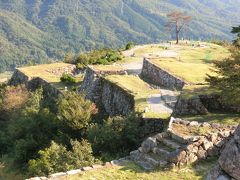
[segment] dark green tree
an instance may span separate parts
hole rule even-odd
[[[228,103],[238,105],[240,105],[240,95],[239,97],[240,91],[240,49],[237,47],[232,47],[230,51],[231,51],[231,55],[229,58],[225,59],[222,61],[216,61],[214,62],[215,68],[214,72],[215,71],[217,75],[213,76],[208,75],[207,81],[209,82],[211,86],[219,90],[220,90],[221,94],[227,104]]]
[[[234,34],[237,34],[237,39],[234,40],[233,43],[235,46],[240,48],[240,26],[236,27],[233,27],[232,31],[230,31]]]
[[[74,92],[67,92],[59,99],[58,106],[58,117],[61,122],[65,125],[73,130],[80,130],[87,127],[93,115],[97,113],[97,110],[95,105],[89,101],[84,98],[84,96]]]

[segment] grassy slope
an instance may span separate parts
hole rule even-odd
[[[182,45],[179,47],[174,48],[170,48],[169,51],[174,51],[177,55],[173,58],[157,58],[153,60],[152,61],[157,65],[162,68],[179,77],[185,80],[186,81],[194,84],[205,83],[206,74],[212,74],[211,68],[213,68],[212,63],[212,61],[217,60],[221,60],[229,56],[230,55],[227,49],[217,45],[208,43],[202,43],[200,44],[206,47],[192,47],[191,44],[187,45]]]
[[[92,179],[97,180],[110,180],[114,179],[119,180],[140,180],[138,179],[147,180],[152,180],[156,179],[167,180],[198,180],[203,179],[214,164],[216,162],[215,159],[209,159],[205,161],[197,163],[196,165],[191,166],[187,166],[179,170],[178,169],[174,169],[169,171],[164,171],[159,169],[152,172],[147,172],[143,170],[138,166],[133,163],[129,163],[122,167],[118,167],[102,169],[87,172],[81,175],[70,176],[63,179],[72,180],[78,180],[76,179],[88,180]]]

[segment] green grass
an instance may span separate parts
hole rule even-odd
[[[188,85],[184,86],[184,87],[182,91],[181,96],[181,97],[185,99],[189,99],[197,97],[200,95],[205,95],[216,94],[220,93],[220,91],[216,89],[212,88],[214,87],[209,87],[209,85]]]
[[[144,117],[147,118],[153,118],[166,119],[166,120],[170,118],[171,114],[169,113],[156,113],[149,111],[151,112],[144,113]]]
[[[202,47],[193,47],[189,45],[181,45],[172,47],[168,49],[169,50],[164,53],[168,53],[175,54],[170,57],[159,57],[155,56],[151,61],[158,66],[162,68],[176,76],[190,83],[195,84],[206,84],[205,77],[206,79],[206,74],[215,74],[211,70],[213,67],[212,62],[215,60],[221,60],[228,57],[230,55],[229,51],[225,48],[216,44],[206,43],[201,42]]]
[[[66,178],[61,179],[64,180],[62,179],[71,180],[75,180],[79,179],[84,180],[110,180],[114,179],[119,180],[153,180],[157,179],[166,180],[200,180],[205,179],[206,176],[209,171],[213,166],[215,164],[216,160],[215,158],[211,158],[200,162],[194,165],[192,165],[186,166],[180,169],[176,169],[164,171],[165,170],[158,169],[154,171],[150,172],[145,171],[134,163],[126,163],[124,166],[120,167],[116,167],[100,169],[87,172],[84,173],[79,175],[69,176]]]
[[[9,80],[11,77],[13,73],[14,72],[7,71],[3,73],[0,73],[0,83],[3,83]]]
[[[93,65],[95,66],[91,66],[94,70],[101,71],[110,71],[108,72],[117,71],[123,71],[123,68],[121,66],[107,65]]]
[[[229,125],[238,125],[240,122],[240,114],[234,113],[221,113],[215,112],[217,113],[209,113],[206,115],[185,116],[181,116],[179,117],[189,121],[207,122],[214,123],[219,123]]]
[[[60,81],[60,76],[61,78],[62,74],[56,74],[51,72],[51,71],[55,71],[59,68],[63,68],[69,66],[69,64],[63,63],[55,63],[51,64],[47,64],[32,66],[25,67],[19,68],[18,69],[26,75],[31,78],[39,77],[51,83],[61,82]]]
[[[135,107],[136,111],[141,112],[143,112],[145,107],[148,107],[147,99],[151,94],[155,94],[159,93],[159,90],[153,89],[145,82],[138,77],[137,76],[127,75],[108,75],[110,76],[106,76],[105,78],[110,81],[122,88],[126,91],[131,94],[135,97]]]

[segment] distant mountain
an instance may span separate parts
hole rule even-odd
[[[199,39],[232,39],[230,32],[232,26],[240,24],[240,0],[140,0],[0,0],[0,72],[18,65],[32,63],[44,63],[49,61],[49,59],[58,59],[63,58],[64,54],[70,51],[76,53],[106,46],[111,47],[117,47],[121,46],[129,41],[133,41],[137,43],[145,43],[156,42],[166,39],[171,39],[173,36],[164,31],[164,25],[166,21],[166,14],[173,11],[178,10],[185,12],[193,17],[193,20],[182,36],[186,38]]]

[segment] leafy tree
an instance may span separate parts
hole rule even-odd
[[[137,115],[131,115],[127,117],[118,117],[110,118],[103,122],[103,124],[92,124],[88,129],[88,138],[89,140],[92,144],[94,152],[98,155],[101,155],[110,154],[110,156],[118,154],[122,156],[127,154],[129,151],[134,149],[138,146],[142,139],[142,135],[143,131],[141,124],[141,120],[139,116]]]
[[[240,26],[236,27],[233,27],[231,32],[234,34],[237,34],[237,39],[233,41],[233,43],[236,47],[240,48]]]
[[[233,104],[239,105],[240,103],[240,95],[239,97],[240,91],[240,52],[239,48],[235,47],[232,47],[231,52],[231,57],[227,58],[222,61],[215,61],[214,64],[216,69],[215,71],[217,74],[217,76],[210,76],[209,74],[207,79],[213,87],[220,90],[223,98],[224,98],[226,102]]]
[[[0,116],[1,120],[9,120],[14,117],[18,116],[20,111],[24,106],[27,101],[29,94],[27,90],[24,86],[10,87],[12,86],[7,86],[0,89]]]
[[[167,15],[168,21],[168,23],[166,25],[167,29],[171,31],[173,28],[176,34],[176,44],[180,43],[179,42],[179,34],[182,30],[184,26],[185,26],[191,21],[192,17],[190,16],[188,16],[181,12],[177,11],[170,13]]]
[[[67,92],[59,99],[58,104],[58,114],[59,120],[69,127],[70,128],[74,130],[80,130],[87,127],[93,115],[97,113],[97,111],[96,106],[79,94],[74,92]]]
[[[59,172],[63,172],[65,171],[79,168],[92,165],[98,161],[94,157],[93,158],[91,145],[85,140],[78,142],[76,139],[75,141],[71,141],[71,148],[69,151],[65,146],[57,144],[53,141],[50,146],[51,147],[39,151],[39,158],[31,160],[29,162],[28,170],[30,175],[48,175],[52,173]]]

